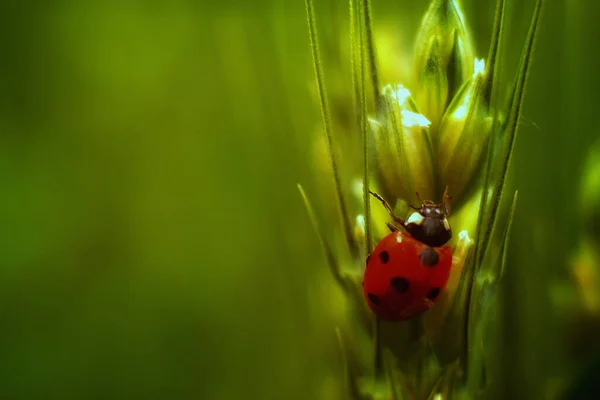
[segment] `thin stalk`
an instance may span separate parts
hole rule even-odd
[[[492,99],[497,93],[498,80],[497,77],[500,64],[500,59],[501,37],[504,24],[505,6],[506,0],[498,0],[497,3],[495,13],[494,23],[487,61],[487,69],[485,72],[484,99],[488,105],[492,104]]]
[[[496,217],[499,207],[505,182],[513,151],[517,132],[517,123],[520,116],[526,81],[530,65],[533,52],[533,48],[542,8],[543,0],[538,0],[535,9],[527,39],[522,53],[519,70],[515,83],[507,126],[506,124],[508,135],[505,155],[502,166],[503,167],[500,179],[495,188],[490,216],[489,216],[487,228],[482,240],[480,252],[480,259],[475,259],[478,264],[487,251],[491,237],[496,225]],[[472,333],[470,328],[474,317],[471,303],[473,298],[472,294],[474,289],[473,285],[475,276],[474,267],[469,276],[469,285],[467,295],[467,314],[465,320],[466,324],[465,329],[465,347],[463,355],[465,374],[468,374],[469,367],[468,363],[471,344],[473,340]]]
[[[366,57],[365,50],[366,33],[366,28],[361,24],[359,29],[360,35],[360,49],[361,71],[361,92],[360,101],[362,122],[361,126],[363,142],[363,195],[365,219],[365,254],[369,254],[372,248],[371,225],[371,214],[369,188],[369,151],[368,153],[369,140],[368,131],[369,133],[368,119],[366,103]]]
[[[373,26],[371,5],[370,0],[362,0],[361,3],[362,14],[363,14],[365,41],[371,75],[371,81],[376,105],[377,115],[380,115],[383,105],[382,97],[380,93],[380,85],[378,68],[376,54],[376,49],[374,41],[372,25]]]
[[[515,84],[508,118],[506,126],[508,134],[506,146],[506,150],[502,166],[503,166],[500,178],[494,192],[493,201],[489,221],[490,221],[483,239],[484,240],[482,250],[485,254],[491,238],[491,235],[495,228],[496,222],[496,215],[498,211],[507,174],[510,164],[518,131],[518,122],[520,118],[525,89],[533,52],[537,30],[538,29],[541,12],[544,0],[537,0],[535,9],[527,39],[521,58],[518,75]]]
[[[503,273],[506,263],[508,251],[508,244],[510,240],[510,236],[512,231],[512,226],[518,198],[518,191],[515,191],[508,218],[508,222],[503,236],[503,240],[501,246],[501,255],[500,270],[498,274],[498,280],[503,276]]]
[[[312,0],[305,0],[308,21],[314,68],[317,81],[317,86],[318,94],[320,99],[322,116],[333,175],[334,182],[336,189],[336,194],[344,232],[349,249],[351,254],[354,259],[358,259],[358,248],[353,238],[352,225],[342,191],[340,175],[335,158],[335,154],[333,146],[332,129],[332,125],[327,98],[325,83],[320,57],[315,14]]]
[[[491,180],[493,157],[498,131],[498,127],[499,109],[497,100],[498,96],[498,92],[497,88],[499,79],[500,59],[501,37],[503,31],[505,10],[505,0],[498,0],[496,7],[492,40],[489,51],[488,58],[488,69],[485,74],[484,93],[484,99],[493,111],[493,120],[491,132],[488,141],[485,169],[484,188],[481,199],[478,217],[476,235],[476,267],[481,265],[485,254],[481,249],[484,242],[482,232],[483,221],[487,213],[489,184]],[[490,221],[485,221],[488,226]]]
[[[357,23],[355,11],[356,6],[353,0],[349,0],[349,25],[350,47],[351,75],[351,80],[353,107],[356,117],[356,123],[357,133],[361,128],[361,112],[362,108],[360,104],[359,105],[361,95],[358,83],[358,75],[363,73],[358,71],[359,67],[356,61],[357,57],[356,40],[357,40],[356,33],[356,25]]]
[[[342,288],[348,290],[352,283],[343,275],[339,263],[331,246],[325,239],[326,236],[320,227],[317,221],[316,216],[309,200],[303,188],[300,184],[297,184],[311,222],[324,252],[326,257],[327,262],[334,278]]]
[[[476,229],[475,262],[475,267],[480,266],[482,262],[484,254],[481,250],[483,242],[483,222],[487,213],[487,207],[489,186],[491,179],[491,175],[493,160],[493,147],[495,144],[495,132],[493,127],[492,132],[488,139],[486,155],[483,190],[482,191],[479,207]],[[485,222],[489,224],[489,221]]]

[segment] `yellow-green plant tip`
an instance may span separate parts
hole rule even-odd
[[[421,109],[425,99],[432,99],[445,93],[443,103],[434,107],[430,105],[427,109],[444,109],[454,96],[456,91],[465,81],[471,77],[473,69],[473,47],[465,24],[463,15],[456,0],[433,0],[430,5],[421,23],[415,45],[414,72],[413,88],[420,88],[418,94],[414,93],[417,103]],[[425,113],[434,127],[438,125],[442,115],[430,115]],[[438,70],[444,77],[431,79],[433,69]],[[444,87],[436,87],[432,84],[434,80],[438,80]],[[429,90],[433,94],[426,94]]]
[[[525,45],[523,49],[519,65],[518,73],[515,80],[509,113],[504,128],[504,152],[500,177],[494,191],[489,218],[490,222],[482,239],[482,247],[481,251],[485,254],[493,231],[496,223],[496,216],[498,211],[507,174],[510,164],[518,131],[518,124],[521,114],[521,109],[525,91],[526,82],[533,54],[536,35],[539,23],[544,0],[537,0]]]
[[[351,282],[342,272],[336,256],[330,244],[325,240],[326,236],[319,226],[316,216],[309,200],[301,184],[297,184],[298,190],[299,190],[307,211],[309,218],[325,254],[328,265],[334,278],[341,288],[348,291],[351,286]]]
[[[426,117],[418,112],[410,99],[410,91],[401,85],[387,85],[382,92],[385,103],[385,117],[373,135],[374,151],[377,155],[376,166],[379,176],[379,185],[386,189],[386,195],[392,204],[398,199],[403,199],[412,204],[415,200],[415,192],[419,192],[422,198],[434,200],[435,188],[435,178],[432,147],[428,131],[430,122]]]
[[[354,259],[358,258],[359,252],[352,235],[352,224],[343,194],[339,169],[338,169],[334,150],[333,149],[332,126],[326,91],[325,83],[319,51],[319,44],[316,25],[316,20],[312,0],[305,0],[307,16],[314,68],[317,82],[317,87],[324,127],[333,175],[334,183],[336,189],[336,193],[343,229],[350,252]]]
[[[455,206],[459,206],[475,188],[475,184],[480,176],[486,148],[493,126],[493,117],[483,99],[483,60],[477,60],[477,68],[472,79],[463,86],[448,108],[440,125],[436,149],[437,170],[440,186],[448,186]]]

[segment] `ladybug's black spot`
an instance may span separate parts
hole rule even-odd
[[[403,293],[407,292],[410,286],[409,281],[405,278],[400,277],[396,277],[396,278],[391,279],[390,283],[398,292]]]
[[[421,251],[422,252],[418,255],[422,263],[423,264],[429,267],[433,267],[438,264],[439,261],[439,257],[436,251],[431,247],[428,247]]]
[[[428,299],[433,300],[439,295],[440,291],[440,289],[438,288],[434,288],[430,290],[427,296]]]
[[[389,260],[389,253],[386,251],[382,251],[379,256],[382,262],[382,263],[386,264]]]
[[[373,303],[377,305],[381,304],[380,303],[380,299],[376,295],[372,293],[368,293],[368,297],[371,301]]]

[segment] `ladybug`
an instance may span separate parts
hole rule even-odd
[[[364,295],[370,307],[377,316],[384,320],[397,321],[407,320],[431,308],[445,288],[449,277],[452,263],[452,248],[446,244],[453,235],[447,219],[450,210],[449,205],[450,198],[445,190],[443,203],[437,204],[430,201],[421,201],[421,207],[409,206],[414,210],[406,220],[394,215],[388,203],[376,193],[369,192],[375,197],[380,200],[392,218],[399,226],[387,223],[391,232],[378,243],[373,251],[367,258],[363,283]],[[401,231],[400,227],[406,231]]]

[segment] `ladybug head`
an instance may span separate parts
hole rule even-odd
[[[422,201],[417,192],[417,196],[422,203],[419,207],[411,205],[410,207],[414,210],[404,223],[404,227],[408,233],[416,239],[425,244],[432,247],[438,247],[447,243],[452,238],[452,233],[450,225],[447,218],[450,212],[450,202],[451,198],[447,193],[447,187],[442,202],[437,204],[428,200]]]

